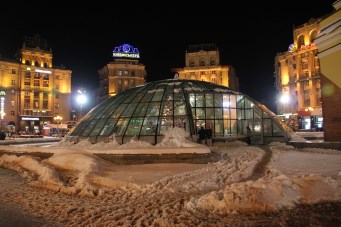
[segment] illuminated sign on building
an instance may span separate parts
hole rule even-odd
[[[132,58],[140,58],[139,52],[137,48],[135,48],[132,46],[128,44],[123,44],[123,45],[116,47],[115,48],[113,52],[113,57],[117,57]]]
[[[53,72],[46,70],[44,70],[36,69],[35,72],[44,73],[50,74]]]
[[[0,96],[6,96],[6,92],[4,91],[0,91]]]
[[[40,120],[38,119],[40,118],[30,117],[22,117],[22,120],[37,121]]]
[[[297,45],[293,43],[291,44],[290,44],[288,48],[288,52],[292,53],[297,50]]]

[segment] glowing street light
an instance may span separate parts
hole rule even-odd
[[[56,120],[57,126],[57,134],[59,137],[59,133],[58,122],[61,122],[63,118],[62,117],[58,115],[59,116],[54,117],[55,122]]]
[[[77,90],[78,96],[77,94],[76,101],[80,106],[80,111],[79,118],[83,117],[82,116],[82,109],[83,105],[87,102],[87,98],[85,94],[86,92],[86,90],[82,88],[81,88]]]
[[[280,98],[280,102],[283,103],[288,103],[290,99],[288,95],[286,94],[282,95]]]

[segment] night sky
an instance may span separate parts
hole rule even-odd
[[[293,42],[292,29],[309,21],[309,19],[321,17],[333,11],[332,3],[336,0],[303,1],[297,0],[291,1],[275,1],[271,4],[242,1],[238,3],[225,2],[228,6],[221,6],[218,2],[193,5],[192,6],[170,5],[165,2],[160,6],[156,5],[152,8],[144,7],[134,7],[134,4],[112,7],[100,2],[96,5],[82,2],[82,8],[70,8],[68,3],[47,1],[43,3],[31,2],[26,6],[22,5],[2,7],[0,14],[1,23],[0,48],[0,54],[4,57],[13,58],[17,50],[22,44],[24,36],[33,36],[40,33],[41,38],[47,40],[52,49],[54,57],[54,65],[58,66],[62,64],[68,69],[72,71],[72,88],[76,89],[81,86],[90,91],[99,86],[99,77],[97,71],[111,61],[114,47],[127,43],[139,49],[141,58],[140,62],[146,66],[147,74],[147,82],[163,79],[174,78],[170,68],[185,67],[185,52],[189,44],[197,44],[216,43],[219,49],[221,64],[234,66],[240,81],[240,91],[263,103],[275,112],[274,59],[277,53],[286,51],[289,44]]]

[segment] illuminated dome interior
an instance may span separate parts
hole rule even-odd
[[[291,130],[284,124],[269,110],[263,105],[244,94],[233,91],[226,87],[203,81],[174,79],[153,82],[127,90],[102,102],[86,114],[67,136],[66,140],[77,142],[83,139],[89,139],[91,143],[106,141],[115,136],[116,141],[122,144],[127,142],[134,138],[154,144],[159,143],[163,138],[164,132],[174,127],[181,127],[190,134],[194,141],[200,127],[211,128],[213,132],[212,140],[227,140],[231,138],[242,138],[246,133],[246,126],[251,126],[253,133],[253,144],[262,144],[274,141],[286,141]]]

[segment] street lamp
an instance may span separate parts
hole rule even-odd
[[[82,109],[83,105],[87,102],[87,98],[85,94],[86,92],[86,90],[82,88],[81,88],[77,90],[78,96],[77,94],[76,100],[77,102],[80,106],[80,113],[78,118],[80,119],[82,116]]]
[[[54,119],[57,123],[57,136],[59,136],[59,133],[58,122],[61,122],[63,118],[62,117],[58,115],[59,116],[54,117]]]
[[[4,118],[4,116],[7,114],[5,112],[1,111],[0,112],[0,130],[1,132],[3,127],[2,126],[2,122]]]

